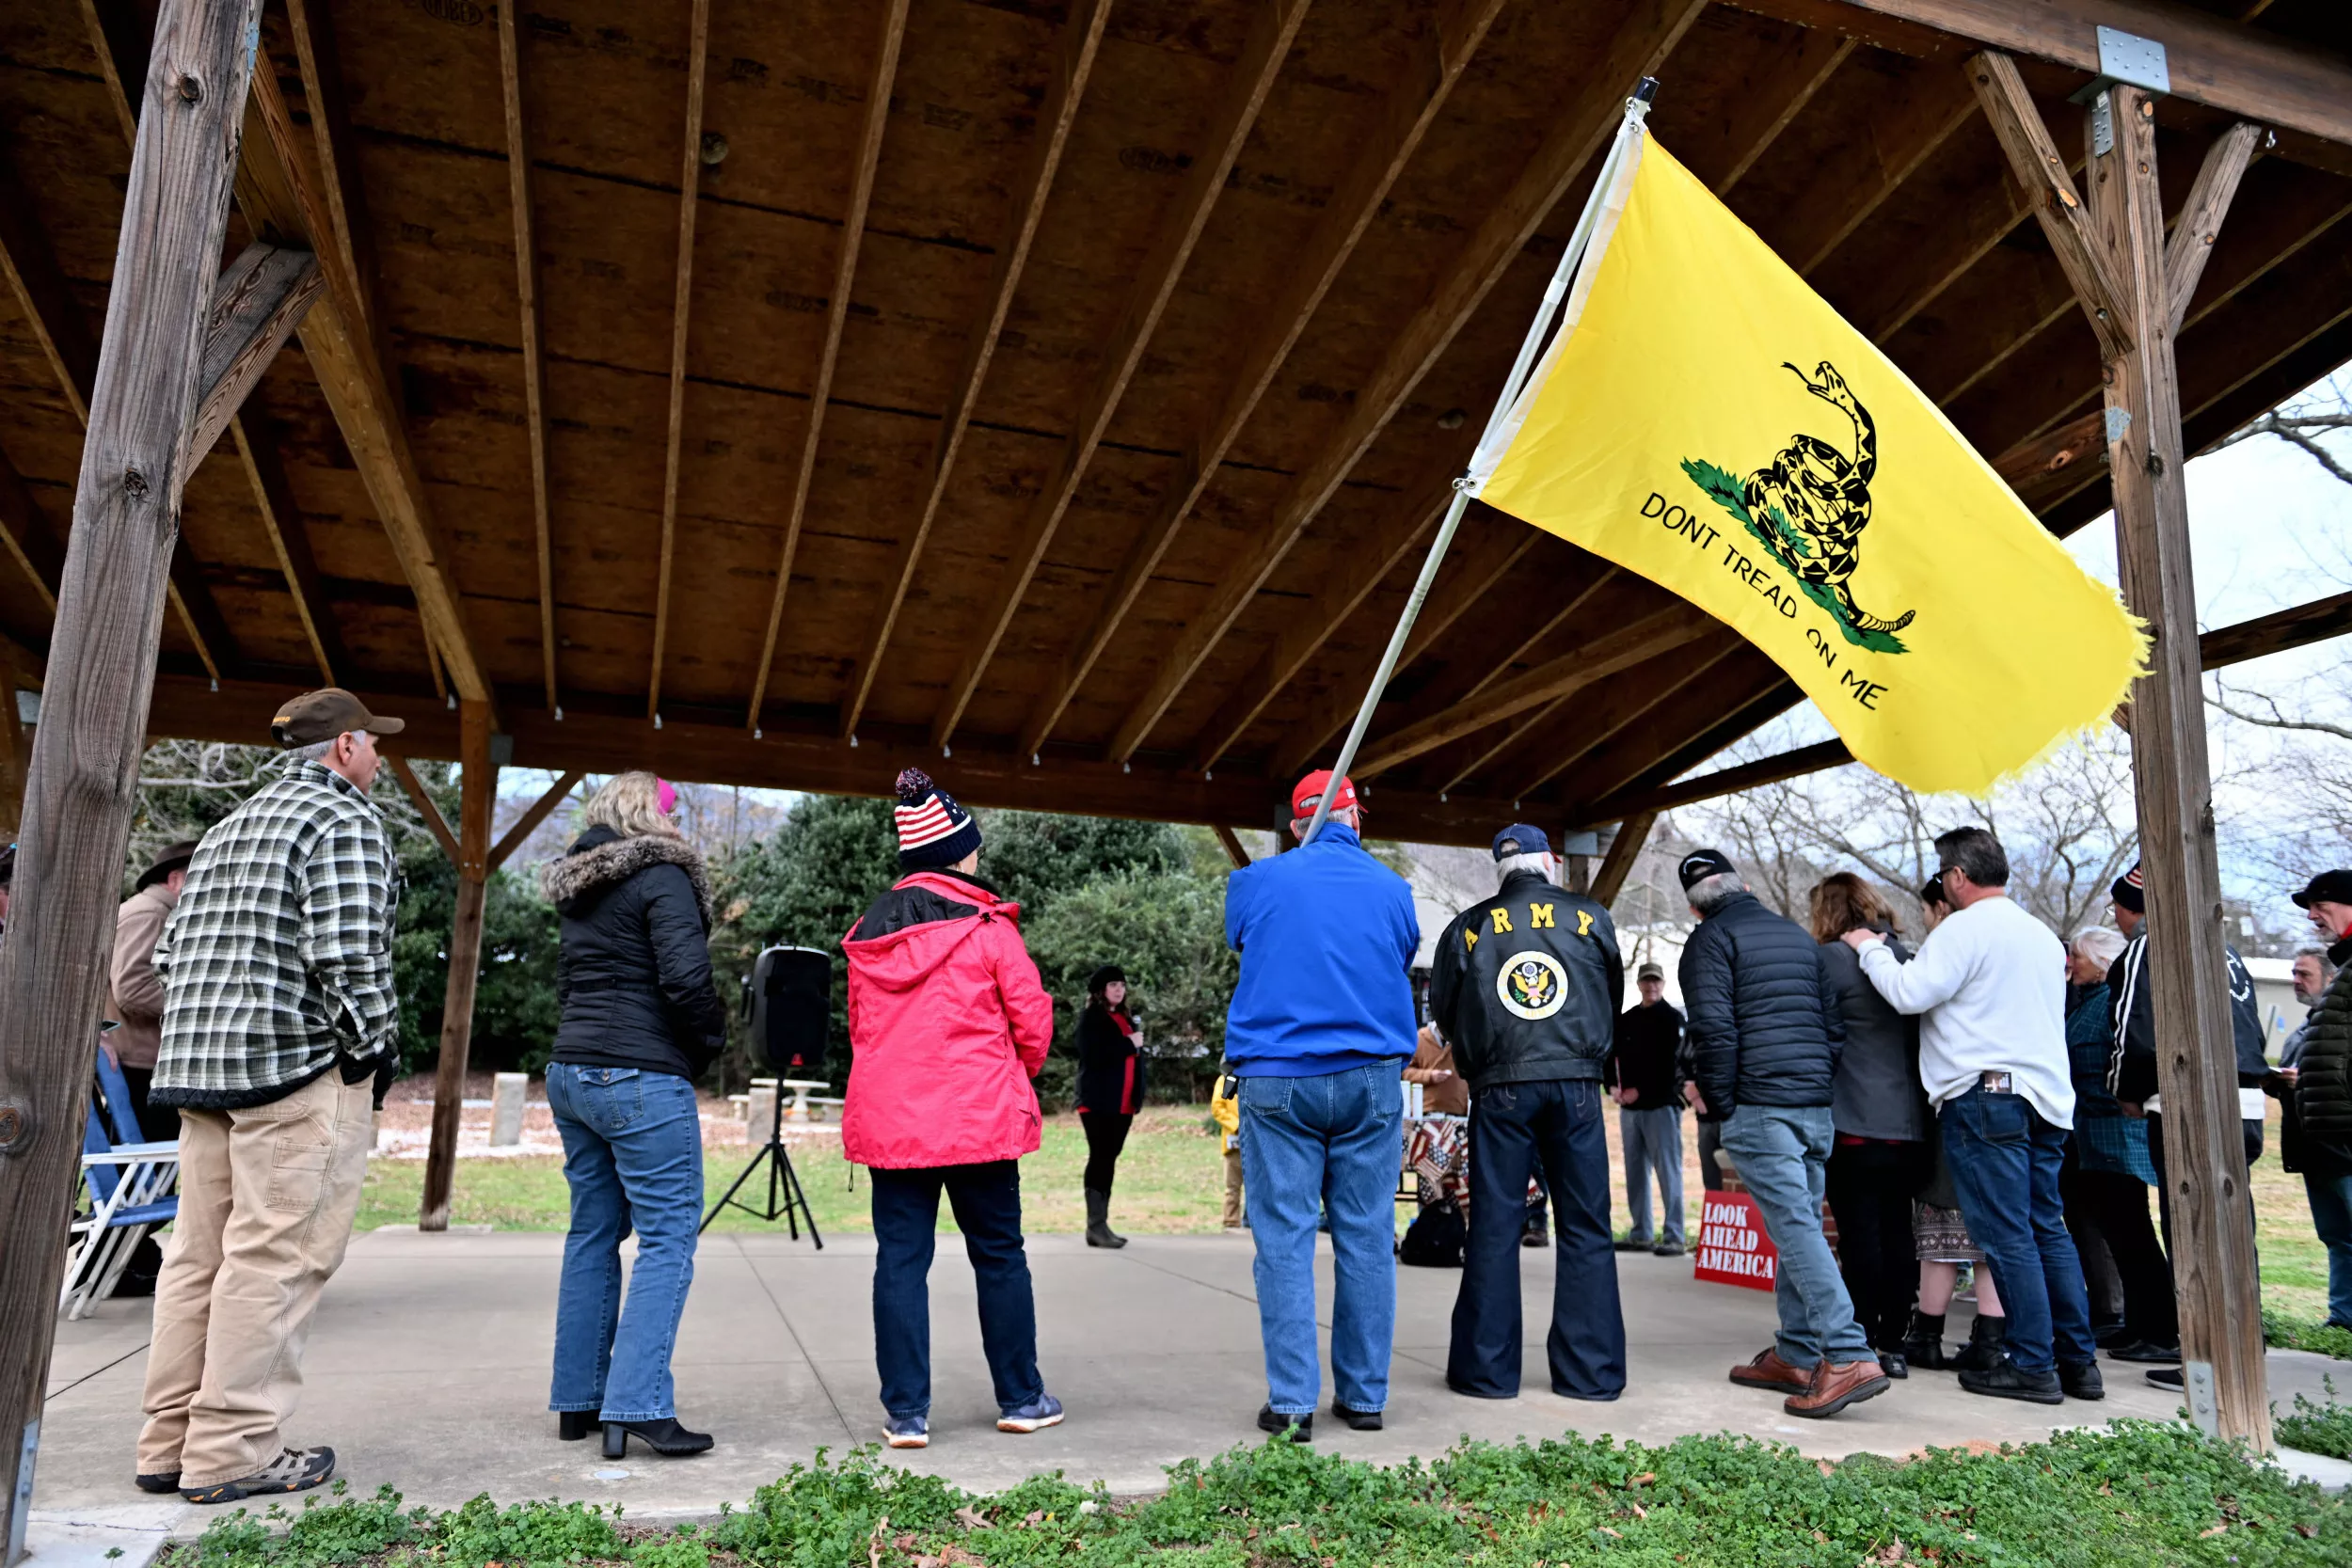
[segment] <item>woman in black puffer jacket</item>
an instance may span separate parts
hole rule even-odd
[[[725,1018],[711,978],[707,943],[709,895],[701,856],[682,839],[675,820],[675,790],[648,772],[628,772],[610,779],[581,814],[585,828],[564,857],[544,868],[542,887],[562,916],[558,987],[562,1016],[547,1082],[549,1104],[564,1144],[572,1212],[559,1293],[550,1405],[564,1439],[583,1438],[600,1420],[606,1457],[620,1458],[632,1433],[665,1456],[703,1452],[712,1440],[677,1423],[670,1359],[691,1277],[704,1190],[698,1106],[692,1085],[723,1044]],[[619,1248],[634,1227],[639,1242],[625,1307]]]

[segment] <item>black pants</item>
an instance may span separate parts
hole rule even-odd
[[[1714,1156],[1720,1147],[1720,1122],[1702,1120],[1698,1122],[1697,1151],[1703,1188],[1708,1191],[1722,1191],[1724,1178]]]
[[[1556,1215],[1556,1257],[1552,1322],[1546,1339],[1552,1388],[1567,1398],[1613,1401],[1626,1386],[1626,1347],[1612,1233],[1610,1176],[1598,1083],[1553,1080],[1493,1085],[1474,1097],[1470,1121],[1470,1220],[1463,1275],[1453,1316],[1447,1382],[1458,1392],[1487,1398],[1512,1398],[1519,1392],[1522,1337],[1520,1247],[1526,1222],[1524,1198],[1532,1170],[1540,1164]]]
[[[2079,1218],[2100,1236],[2122,1283],[2124,1325],[2128,1336],[2162,1347],[2179,1340],[2173,1276],[2150,1218],[2147,1184],[2129,1173],[2081,1169],[2071,1139],[2060,1187],[2071,1229]]]
[[[976,1277],[981,1340],[1000,1412],[1009,1412],[1035,1400],[1044,1389],[1037,1366],[1034,1296],[1022,1234],[1018,1164],[1010,1160],[961,1166],[870,1170],[877,1256],[872,1289],[876,1353],[884,1409],[895,1418],[929,1414],[931,1397],[928,1275],[935,1251],[938,1203],[946,1191]]]
[[[153,1069],[126,1066],[121,1069],[128,1087],[133,1114],[146,1139],[156,1142],[176,1141],[180,1135],[180,1115],[175,1107],[151,1104],[150,1095],[153,1075]]]
[[[1929,1156],[1924,1142],[1836,1144],[1825,1166],[1825,1195],[1837,1227],[1837,1259],[1855,1318],[1875,1351],[1900,1351],[1916,1294],[1918,1270],[1913,1240],[1912,1202],[1929,1172]]]
[[[1112,1191],[1116,1164],[1122,1150],[1134,1119],[1133,1115],[1083,1111],[1079,1113],[1089,1149],[1089,1156],[1084,1174],[1084,1186],[1087,1191],[1109,1195]]]

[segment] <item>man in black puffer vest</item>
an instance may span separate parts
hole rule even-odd
[[[2317,1230],[2329,1254],[2329,1323],[2352,1328],[2352,871],[2338,869],[2320,873],[2293,899],[2307,911],[2313,927],[2328,942],[2328,958],[2338,973],[2308,1017],[2291,1084],[2298,1153]]]
[[[1447,1382],[1456,1392],[1479,1398],[1514,1398],[1519,1389],[1522,1342],[1519,1249],[1529,1176],[1539,1163],[1558,1212],[1554,1302],[1547,1346],[1553,1391],[1574,1400],[1614,1400],[1625,1384],[1625,1337],[1617,1289],[1600,1082],[1623,985],[1622,962],[1609,913],[1599,902],[1554,885],[1549,841],[1540,829],[1523,824],[1503,829],[1492,845],[1502,881],[1495,895],[1458,914],[1438,940],[1430,987],[1431,1013],[1470,1090],[1469,1237],[1453,1323]]]
[[[1813,937],[1803,927],[1763,907],[1722,853],[1707,848],[1684,857],[1678,875],[1699,924],[1685,946],[1679,968],[1694,1072],[1685,1092],[1702,1120],[1721,1122],[1721,1144],[1760,1212],[1779,1257],[1774,1281],[1780,1325],[1775,1345],[1730,1371],[1732,1382],[1786,1394],[1785,1411],[1821,1418],[1885,1390],[1889,1381],[1870,1349],[1820,1226],[1826,1164],[1833,1143],[1832,1082],[1845,1036],[1841,1006]]]

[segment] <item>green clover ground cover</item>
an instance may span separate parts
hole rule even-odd
[[[1987,1454],[1940,1450],[1908,1463],[1860,1455],[1832,1465],[1780,1446],[1724,1436],[1683,1438],[1662,1448],[1573,1438],[1530,1446],[1466,1445],[1432,1462],[1384,1467],[1275,1442],[1171,1467],[1164,1495],[1125,1500],[1050,1475],[987,1497],[886,1465],[872,1449],[794,1469],[706,1528],[642,1530],[594,1506],[548,1502],[497,1507],[485,1496],[451,1513],[405,1511],[394,1492],[217,1519],[199,1542],[176,1548],[167,1568],[552,1568],[559,1564],[633,1564],[637,1568],[1017,1568],[1044,1563],[1198,1565],[1201,1568],[1433,1568],[1438,1564],[1817,1565],[1897,1563],[2082,1565],[2344,1563],[2352,1560],[2352,1505],[2205,1440],[2185,1425],[2126,1421]]]

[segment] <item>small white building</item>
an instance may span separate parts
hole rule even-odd
[[[2254,982],[2256,1007],[2263,1026],[2265,1054],[2276,1060],[2286,1038],[2302,1023],[2308,1009],[2295,995],[2292,984],[2292,958],[2246,958],[2243,961]]]

